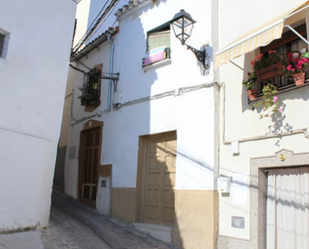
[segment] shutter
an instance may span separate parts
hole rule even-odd
[[[161,46],[165,46],[170,47],[170,30],[166,30],[168,31],[164,31],[149,33],[148,38],[148,51]]]

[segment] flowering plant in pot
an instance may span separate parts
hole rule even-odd
[[[247,80],[243,80],[242,83],[247,89],[248,96],[250,100],[255,100],[257,97],[258,90],[254,88],[255,84],[255,82],[257,78],[255,73],[248,73],[248,77]]]
[[[290,76],[292,75],[297,86],[302,85],[304,84],[305,78],[305,73],[308,67],[308,63],[309,61],[307,58],[299,56],[302,55],[298,52],[288,53],[287,64],[287,65],[288,66],[284,67],[283,72],[284,73]]]
[[[260,114],[260,119],[264,117],[268,117],[269,116],[273,113],[282,112],[283,108],[281,107],[279,107],[278,98],[275,94],[278,92],[275,86],[269,83],[270,84],[265,85],[262,90],[263,94],[262,101],[255,104],[253,105],[256,107],[264,106],[263,107],[263,112],[266,112],[268,109],[268,113],[266,114]]]
[[[284,55],[280,54],[279,54],[274,50],[269,50],[266,57],[264,54],[259,54],[256,58],[256,59],[251,61],[251,64],[256,74],[259,81],[265,80],[276,77],[277,76],[282,75],[283,63],[286,63],[286,59]]]

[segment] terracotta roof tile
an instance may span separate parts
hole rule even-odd
[[[107,40],[107,35],[109,32],[113,36],[119,32],[119,26],[112,28],[111,27],[107,30],[101,34],[89,43],[83,48],[75,54],[73,55],[71,55],[71,61],[74,60],[82,58],[84,56],[90,52],[95,48]]]
[[[123,7],[118,9],[117,13],[114,14],[118,17],[118,18],[123,15],[126,11],[134,8],[144,3],[148,2],[152,1],[150,2],[154,2],[157,0],[132,0],[128,2],[129,3],[123,6]]]

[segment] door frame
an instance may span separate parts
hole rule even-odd
[[[176,138],[176,142],[177,140],[177,130],[173,130],[171,131],[170,131],[159,133],[139,136],[138,160],[137,170],[136,187],[136,206],[135,221],[138,222],[144,222],[144,217],[145,207],[144,202],[145,204],[145,198],[146,170],[147,156],[148,144],[148,140],[149,138],[158,137],[156,138],[170,136],[174,135]],[[176,155],[177,153],[177,147],[176,149]]]
[[[250,159],[250,217],[250,233],[251,241],[259,248],[266,248],[266,217],[267,213],[266,206],[267,186],[267,175],[266,170],[273,168],[289,168],[307,166],[309,165],[309,153],[294,153],[292,150],[282,149],[271,156],[259,157]]]
[[[79,152],[78,173],[78,198],[79,200],[88,204],[92,206],[96,207],[96,201],[87,201],[82,198],[82,180],[84,175],[82,171],[85,155],[84,155],[86,144],[86,137],[87,131],[99,127],[100,132],[99,151],[99,160],[101,157],[102,147],[103,131],[104,121],[90,120],[84,124],[83,129],[80,133],[80,141]],[[97,178],[99,176],[98,171],[99,173],[100,160],[97,161],[96,170],[96,174]]]

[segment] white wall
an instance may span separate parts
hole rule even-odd
[[[214,189],[214,178],[213,174],[215,162],[214,156],[215,152],[215,111],[215,89],[211,87],[175,96],[166,97],[133,105],[106,113],[101,117],[95,119],[104,121],[101,164],[113,164],[112,187],[136,187],[138,138],[142,135],[154,134],[173,130],[177,130],[177,166],[176,189],[197,189],[210,190]],[[150,2],[126,13],[119,19],[120,32],[115,37],[115,55],[114,72],[120,72],[120,78],[117,89],[123,93],[123,103],[129,101],[185,87],[202,84],[213,83],[213,68],[203,75],[201,67],[193,53],[180,44],[171,30],[171,44],[172,56],[171,63],[146,72],[142,71],[142,60],[146,52],[146,40],[148,31],[169,21],[181,9],[185,9],[197,21],[188,44],[199,49],[206,44],[212,45],[212,11],[211,1],[199,0],[195,2],[200,8],[193,6],[187,1],[164,1]],[[95,50],[81,61],[91,67],[103,61],[103,71],[108,73],[110,44],[106,43],[101,45],[99,51]],[[77,198],[78,160],[66,160],[66,192]],[[84,123],[83,122],[74,126],[70,131],[68,146],[79,146],[79,135]],[[84,112],[75,93],[74,102],[74,115],[78,118],[90,115]],[[103,80],[103,86],[101,94],[101,107],[92,113],[106,109],[107,86],[108,82]],[[82,74],[76,72],[75,83],[75,92],[78,92],[78,87],[82,85]]]
[[[285,107],[283,112],[279,117],[274,119],[270,118],[259,119],[260,108],[254,111],[249,110],[247,102],[247,94],[241,83],[245,75],[243,71],[242,71],[230,63],[220,66],[220,83],[225,83],[226,87],[225,96],[225,105],[221,104],[221,142],[223,139],[223,133],[225,130],[225,142],[236,141],[248,138],[255,138],[259,136],[296,130],[309,127],[309,121],[300,114],[299,110],[305,110],[309,107],[308,98],[308,87],[298,89],[278,95],[280,104],[284,103]],[[223,1],[219,1],[219,49],[231,43],[241,35],[259,26],[305,1],[269,1],[263,0],[256,4],[256,1],[239,0],[234,2]],[[230,176],[235,176],[235,172],[250,176],[250,158],[257,157],[272,156],[278,151],[284,148],[296,152],[308,152],[309,141],[302,134],[263,140],[243,142],[239,143],[239,155],[233,155],[231,151],[231,145],[221,143],[220,156],[220,169],[219,173]],[[236,195],[237,191],[236,184],[231,190],[231,197],[220,197],[220,210],[219,235],[248,240],[250,239],[250,229],[253,224],[250,224],[250,190],[250,186],[243,188],[244,193],[248,193],[248,199],[239,204],[239,197],[241,200],[241,194]],[[249,71],[251,71],[250,61],[255,58],[255,52],[252,52],[233,60],[237,64]],[[245,218],[245,229],[231,228],[231,216],[239,216]],[[246,183],[250,185],[250,178],[248,178]],[[223,90],[220,98],[223,100]],[[225,115],[223,118],[223,110],[225,110]]]
[[[0,112],[3,116],[0,120],[1,139],[0,144],[0,156],[1,160],[0,167],[0,196],[1,200],[0,211],[0,230],[8,230],[39,225],[43,226],[47,224],[49,215],[51,190],[57,144],[59,137],[69,59],[73,28],[76,3],[70,0],[57,0],[53,1],[43,0],[35,0],[30,4],[26,2],[14,0],[10,1],[0,0],[0,28],[10,33],[10,37],[6,59],[0,58]]]
[[[89,11],[91,3],[91,0],[81,0],[77,5],[76,11],[76,15],[75,17],[77,20],[77,24],[75,28],[75,34],[74,38],[73,47],[80,41],[87,30],[89,26],[88,23],[89,15]]]

